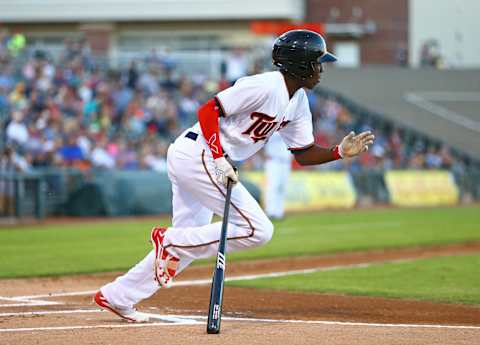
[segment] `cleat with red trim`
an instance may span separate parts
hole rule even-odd
[[[115,314],[121,318],[129,322],[135,322],[140,323],[149,321],[149,317],[145,314],[140,312],[133,308],[127,308],[115,306],[108,302],[108,301],[103,295],[101,291],[98,291],[95,295],[93,299],[94,303],[95,303],[101,308],[109,311]]]
[[[163,245],[164,236],[167,228],[158,227],[154,227],[151,232],[151,240],[155,253],[154,271],[154,275],[155,279],[161,287],[167,288],[171,287],[172,282],[174,277],[175,277],[179,262],[179,258],[172,255],[167,251]]]

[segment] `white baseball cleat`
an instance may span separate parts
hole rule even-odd
[[[119,307],[113,305],[107,301],[100,290],[94,296],[93,300],[98,306],[115,314],[121,318],[129,322],[133,322],[140,323],[147,322],[149,321],[149,317],[133,308],[129,308]]]
[[[154,273],[155,281],[157,281],[161,287],[168,288],[170,287],[173,281],[179,262],[179,258],[172,255],[167,251],[163,245],[163,242],[167,228],[158,227],[154,227],[151,232],[151,241],[155,252]]]

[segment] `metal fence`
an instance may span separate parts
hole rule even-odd
[[[462,200],[466,202],[471,201],[480,201],[480,170],[474,169],[463,171],[453,173],[454,178],[457,185],[459,189],[461,201]]]
[[[84,185],[85,181],[85,176],[80,171],[72,169],[47,169],[24,173],[0,172],[0,218],[41,218],[48,216],[65,215],[65,205],[71,193]]]

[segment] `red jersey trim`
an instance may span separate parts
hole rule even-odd
[[[216,95],[214,98],[221,111],[220,115],[226,117],[227,115],[222,104],[220,100]]]

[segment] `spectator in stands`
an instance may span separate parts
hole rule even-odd
[[[12,178],[19,172],[23,172],[28,170],[30,166],[26,159],[14,151],[12,147],[7,146],[3,150],[0,156],[0,215],[5,216],[12,216],[15,210],[15,190],[14,192],[15,185]]]
[[[1,125],[3,121],[7,116],[7,112],[9,111],[9,104],[8,100],[7,91],[8,87],[4,84],[3,85],[0,79],[0,128],[2,128],[3,129]]]
[[[63,145],[60,147],[58,152],[62,160],[64,166],[68,166],[77,167],[81,166],[81,162],[85,160],[85,157],[80,147],[77,143],[77,133],[68,133],[63,140]]]
[[[142,159],[146,168],[156,171],[161,172],[166,172],[167,170],[166,153],[167,145],[159,141],[151,143],[153,144],[148,144],[143,147],[142,154]]]
[[[130,101],[126,109],[125,114],[123,118],[123,122],[122,126],[125,130],[126,134],[129,139],[138,140],[145,135],[146,129],[146,119],[147,115],[145,109],[143,100],[140,94],[136,93]]]
[[[194,93],[194,89],[193,84],[188,78],[183,78],[180,83],[179,89],[180,93],[178,101],[178,112],[180,124],[183,128],[196,121],[197,114],[197,110],[200,105],[200,101],[199,100]]]
[[[11,64],[7,63],[5,64],[0,64],[0,88],[4,88],[3,89],[6,94],[9,90],[11,90],[14,85],[13,67]]]
[[[243,49],[239,47],[235,47],[232,51],[230,55],[226,61],[226,69],[225,73],[226,79],[230,82],[231,86],[237,79],[247,75],[248,71],[248,60]]]
[[[120,122],[130,102],[134,96],[133,91],[129,88],[120,80],[117,75],[117,79],[113,82],[112,98],[114,110],[114,116],[115,122]]]
[[[141,74],[137,85],[140,89],[144,93],[149,96],[156,94],[159,92],[159,83],[157,82],[158,76],[158,67],[154,66],[149,66],[149,69]]]
[[[116,135],[108,142],[107,146],[107,150],[108,154],[116,161],[115,167],[120,167],[119,163],[121,155],[122,155],[125,148],[124,137],[123,139],[120,135]]]
[[[14,183],[8,177],[13,176],[18,169],[15,164],[13,158],[13,151],[11,147],[6,147],[2,152],[0,159],[0,215],[5,216],[9,216],[13,215],[14,209]]]
[[[139,78],[139,74],[136,60],[132,60],[129,65],[129,67],[127,73],[127,82],[126,84],[129,89],[134,90],[136,89],[137,83]]]
[[[441,167],[445,169],[449,169],[455,164],[455,160],[451,153],[450,148],[446,145],[442,145],[442,146],[439,151],[439,155],[441,159],[442,163],[441,162]]]
[[[131,170],[137,170],[140,166],[139,154],[138,156],[137,151],[138,144],[132,141],[124,141],[125,145],[123,150],[121,152],[118,166],[120,169]]]
[[[442,167],[442,158],[439,154],[438,149],[434,148],[436,147],[431,146],[427,151],[425,158],[425,164],[426,168],[431,169],[438,169]]]
[[[400,168],[402,165],[402,159],[404,155],[404,148],[403,141],[401,136],[400,131],[397,127],[392,132],[388,138],[388,146],[389,148],[392,161],[393,168]]]
[[[15,144],[21,147],[25,145],[29,139],[29,135],[27,127],[24,121],[24,113],[20,110],[15,110],[12,114],[12,119],[7,126],[6,131],[7,143],[11,144]]]
[[[0,145],[2,141],[11,143],[16,157],[24,162],[24,167],[73,166],[87,169],[90,164],[122,169],[137,169],[144,168],[164,171],[165,145],[183,129],[195,122],[197,106],[211,95],[247,73],[248,65],[244,52],[237,49],[225,65],[225,75],[223,80],[208,80],[203,76],[180,77],[175,63],[168,54],[152,50],[146,58],[131,62],[127,68],[114,71],[97,67],[85,40],[78,41],[67,39],[59,59],[53,60],[47,52],[38,50],[30,54],[28,49],[22,49],[22,58],[12,56],[5,46],[10,38],[6,32],[0,31]],[[347,160],[335,162],[321,168],[326,169],[348,169],[352,171],[367,169],[431,168],[462,169],[464,163],[446,146],[436,149],[410,150],[400,129],[377,131],[377,145],[361,159],[351,163]],[[362,116],[352,113],[334,97],[324,97],[309,91],[308,96],[312,114],[316,141],[325,147],[336,142],[335,133],[365,129],[369,125]],[[432,51],[429,47],[425,53],[425,63],[432,64]]]
[[[9,38],[8,31],[5,29],[0,29],[0,62],[5,61],[7,58],[8,54],[7,45]]]
[[[25,87],[25,83],[21,81],[17,83],[12,91],[9,95],[10,108],[14,109],[23,109],[27,107],[29,103],[27,97]]]
[[[115,159],[110,154],[108,151],[108,140],[106,136],[102,136],[96,143],[94,148],[91,153],[91,157],[90,157],[92,165],[95,167],[103,168],[112,169],[116,167]]]
[[[410,155],[407,166],[410,169],[420,170],[425,168],[425,157],[424,148],[425,150],[423,143],[419,141],[418,141],[414,144],[413,149],[413,153]]]

